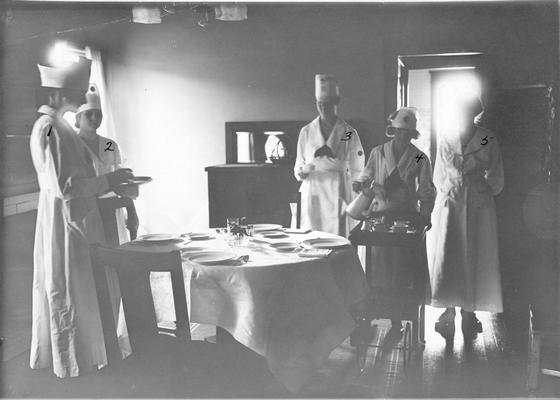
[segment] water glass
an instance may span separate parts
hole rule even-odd
[[[227,223],[226,228],[227,226],[227,231],[230,235],[232,232],[232,228],[235,228],[239,226],[240,219],[238,218],[240,217],[228,217],[227,219]]]
[[[254,234],[254,226],[251,224],[247,224],[246,227],[246,232],[247,236],[252,237]]]

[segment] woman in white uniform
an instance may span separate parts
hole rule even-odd
[[[98,135],[97,131],[103,119],[99,94],[96,84],[90,83],[88,90],[85,95],[86,102],[77,109],[75,126],[79,129],[78,135],[85,143],[96,171],[96,175],[100,176],[122,168],[120,151],[116,141]],[[106,268],[107,278],[117,333],[122,357],[126,357],[132,353],[120,292],[120,287],[117,275],[113,268]],[[122,208],[116,209],[115,214],[119,243],[129,242],[130,238],[126,227],[132,228],[135,233],[138,226],[138,220],[134,204],[126,209],[126,214]],[[116,196],[110,192],[97,199],[102,212],[102,202],[110,200]]]
[[[30,147],[33,163],[37,173],[40,188],[34,248],[34,267],[32,301],[32,333],[30,357],[30,368],[52,367],[57,377],[73,377],[106,364],[107,360],[95,286],[89,252],[89,245],[95,243],[105,243],[104,232],[96,200],[97,195],[108,191],[132,177],[131,170],[122,169],[97,177],[86,147],[60,114],[65,102],[59,89],[65,88],[66,71],[40,66],[42,87],[55,88],[51,93],[48,106],[42,106],[38,111],[42,114],[35,123],[31,134]]]
[[[482,109],[479,99],[475,97],[459,101],[459,106],[464,112],[464,120],[457,120],[456,129],[438,137],[438,147],[434,175],[434,180],[437,190],[436,204],[432,216],[433,228],[427,235],[427,246],[432,292],[432,306],[447,308],[436,324],[436,330],[446,338],[452,337],[454,330],[455,307],[461,308],[463,334],[468,337],[482,331],[482,327],[474,312],[479,311],[502,312],[502,296],[499,265],[496,214],[494,196],[500,193],[504,184],[503,165],[496,134],[473,123],[475,117]]]
[[[296,179],[302,182],[300,189],[302,212],[302,227],[331,233],[346,236],[352,227],[352,223],[344,214],[345,209],[355,196],[352,191],[351,182],[362,170],[364,163],[364,155],[360,139],[355,129],[337,116],[337,106],[340,100],[338,86],[334,77],[330,75],[316,75],[315,84],[316,103],[319,116],[307,125],[301,129],[298,140],[297,151],[297,156],[294,168]]]
[[[406,107],[398,110],[389,117],[386,135],[392,139],[384,144],[376,147],[372,150],[365,168],[358,179],[353,182],[353,189],[357,192],[363,190],[371,197],[373,192],[382,193],[383,209],[395,212],[418,212],[425,225],[429,225],[431,213],[434,205],[435,191],[432,181],[431,165],[429,159],[424,153],[411,143],[411,139],[417,138],[419,134],[416,128],[417,122],[416,109]],[[406,287],[414,269],[418,268],[418,254],[406,252],[399,248],[383,247],[373,247],[372,252],[372,260],[373,270],[371,286],[380,286],[386,288]],[[401,322],[394,320],[392,324],[392,331],[401,331]]]
[[[86,103],[79,107],[76,114],[76,126],[79,130],[78,134],[84,141],[87,145],[92,157],[97,175],[101,175],[114,171],[123,167],[123,162],[119,146],[115,140],[101,136],[97,132],[103,117],[99,95],[96,84],[90,83],[88,91],[86,94]],[[121,243],[129,241],[130,237],[128,230],[135,233],[138,228],[138,217],[133,203],[132,206],[127,208],[126,212],[122,209],[116,209],[116,217],[119,241]]]

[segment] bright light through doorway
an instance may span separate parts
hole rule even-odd
[[[480,97],[481,88],[480,81],[473,68],[468,70],[454,71],[442,76],[435,88],[435,98],[436,102],[435,107],[436,112],[435,116],[436,128],[438,136],[443,135],[456,135],[458,123],[464,121],[465,117],[464,112],[459,106],[459,102],[463,101],[468,98]]]

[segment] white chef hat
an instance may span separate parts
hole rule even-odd
[[[89,83],[88,90],[85,95],[86,103],[81,105],[78,109],[76,115],[88,110],[97,110],[101,111],[101,105],[99,93],[96,83]]]
[[[330,98],[339,96],[339,92],[338,83],[336,79],[333,75],[327,74],[317,74],[315,77],[315,96],[317,100],[324,100]]]
[[[417,130],[417,109],[413,107],[402,107],[394,113],[389,116],[388,122],[392,127],[397,128],[413,130]]]
[[[37,65],[40,75],[41,86],[44,87],[54,88],[58,88],[58,89],[67,87],[70,76],[70,72],[68,69],[48,67],[38,64]]]

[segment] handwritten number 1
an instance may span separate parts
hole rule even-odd
[[[107,144],[107,148],[103,151],[113,151],[115,150],[111,148],[111,147],[113,143],[113,142],[110,141],[105,144]]]
[[[52,125],[51,127],[50,125],[49,130],[47,134],[47,136],[50,136],[50,134],[52,130]]]
[[[354,132],[347,132],[346,133],[345,132],[346,138],[341,139],[341,141],[346,141],[350,140],[353,133]]]

